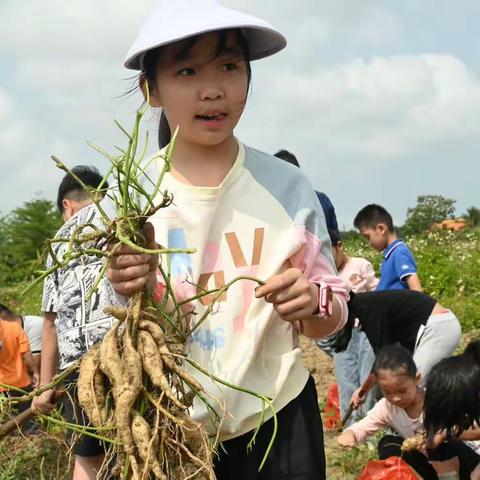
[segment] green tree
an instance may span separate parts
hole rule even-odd
[[[453,214],[455,210],[455,206],[456,200],[445,198],[439,195],[423,195],[417,197],[417,205],[413,208],[408,208],[406,221],[402,229],[402,233],[408,235],[416,234],[428,230],[433,223],[440,222],[448,218],[453,218]]]
[[[26,202],[12,211],[7,215],[0,219],[0,281],[3,285],[10,284],[23,280],[31,274],[35,263],[39,260],[45,244],[45,240],[54,236],[62,222],[53,202],[41,198]]]
[[[477,208],[472,206],[472,207],[468,208],[466,213],[464,214],[464,218],[466,218],[472,226],[476,226],[480,225],[480,209]]]

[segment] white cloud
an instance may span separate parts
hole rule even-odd
[[[11,110],[10,100],[9,99],[6,93],[0,88],[0,126],[4,120],[7,118]]]
[[[127,0],[84,0],[77,2],[66,2],[62,0],[51,0],[45,1],[27,0],[20,2],[16,0],[3,0],[0,9],[2,21],[0,32],[0,48],[6,54],[14,52],[22,57],[27,57],[68,61],[73,58],[92,59],[100,61],[122,58],[150,6],[154,4],[154,0],[138,0],[134,2]]]
[[[445,162],[454,157],[461,172],[470,170],[475,153],[479,151],[480,80],[474,74],[477,48],[468,35],[451,37],[450,26],[438,20],[434,28],[421,22],[408,22],[414,15],[429,15],[428,7],[418,4],[413,12],[403,2],[387,5],[381,0],[300,0],[219,0],[225,4],[248,11],[271,22],[286,35],[290,46],[279,55],[254,64],[254,89],[238,133],[240,138],[253,146],[272,152],[281,147],[290,148],[298,155],[315,185],[332,194],[344,216],[351,215],[357,202],[370,201],[372,193],[363,186],[376,181],[375,193],[391,196],[397,181],[400,192],[407,178],[389,175],[394,162],[419,165],[417,184],[411,192],[412,198],[423,189],[432,191],[450,178],[439,170],[431,175],[433,162],[440,158]],[[86,137],[110,150],[112,145],[124,146],[124,138],[117,131],[112,120],[117,117],[128,129],[141,99],[117,99],[130,85],[121,80],[130,75],[121,65],[124,55],[134,38],[143,19],[156,0],[83,0],[77,3],[58,0],[0,0],[0,56],[2,60],[0,80],[0,165],[2,169],[2,210],[7,211],[32,197],[35,191],[43,190],[53,197],[61,176],[48,158],[54,152],[71,165],[82,163],[103,165],[99,157],[83,144]],[[422,47],[423,39],[434,34],[436,52],[455,52],[456,56],[415,54],[432,49]],[[467,189],[460,186],[461,192],[446,192],[455,198],[476,198],[476,185]],[[404,195],[395,195],[397,212],[406,209]],[[456,49],[455,45],[463,45],[470,55]],[[155,130],[156,119],[147,122],[150,129]],[[467,174],[461,185],[473,177]]]
[[[306,141],[311,141],[312,132],[316,132],[321,144],[329,150],[363,154],[382,159],[418,152],[427,146],[476,137],[480,134],[480,124],[474,120],[480,116],[480,83],[461,61],[450,55],[402,55],[368,60],[360,59],[328,69],[319,70],[313,74],[289,73],[272,79],[271,88],[264,92],[274,109],[273,115],[285,119],[283,130],[291,129],[293,121],[303,126],[297,132]]]

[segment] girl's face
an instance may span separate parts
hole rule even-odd
[[[419,374],[413,378],[401,371],[383,370],[379,370],[376,374],[378,384],[384,396],[388,402],[400,408],[406,409],[414,403],[420,378]]]
[[[192,40],[187,39],[161,48],[156,68],[155,82],[151,94],[151,106],[162,107],[173,133],[178,124],[179,128],[178,141],[204,146],[218,145],[233,137],[233,131],[243,111],[248,89],[248,80],[247,67],[234,32],[227,32],[224,48],[218,53],[219,32],[212,32],[200,36],[191,48],[187,48]]]

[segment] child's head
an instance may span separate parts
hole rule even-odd
[[[7,320],[11,320],[16,318],[17,316],[16,314],[9,309],[6,305],[2,304],[0,304],[0,319]]]
[[[418,372],[411,353],[406,349],[399,345],[387,345],[381,349],[377,355],[374,363],[373,370],[382,393],[388,402],[403,409],[408,408],[415,400],[421,376]]]
[[[287,150],[283,149],[282,149],[277,152],[273,155],[276,157],[286,161],[291,164],[297,167],[301,167],[296,156]]]
[[[92,189],[97,189],[102,182],[103,177],[95,167],[91,166],[79,165],[71,169],[72,174],[68,173],[64,176],[59,186],[57,196],[57,206],[65,221],[72,217],[76,211],[90,203],[92,201],[88,192],[84,189],[83,185]],[[104,181],[103,184],[106,190],[108,187],[108,182]]]
[[[329,236],[331,241],[332,248],[332,252],[336,267],[339,271],[342,268],[347,260],[347,256],[345,254],[343,247],[343,243],[341,239],[340,233],[336,230],[328,229]]]
[[[388,246],[390,236],[395,233],[392,216],[391,216],[386,209],[379,205],[373,204],[369,204],[360,210],[357,214],[354,220],[354,225],[359,231],[377,251],[382,251]]]
[[[455,436],[472,426],[475,422],[480,425],[480,340],[469,343],[463,354],[443,359],[434,366],[429,374],[426,386],[424,409],[424,422],[426,433],[431,440],[439,430],[446,430],[449,436]]]
[[[163,108],[159,131],[159,145],[163,148],[170,140],[171,130],[180,125],[179,141],[207,147],[220,144],[233,136],[233,131],[244,109],[250,81],[250,61],[274,54],[286,45],[285,38],[269,24],[252,16],[223,7],[213,0],[161,0],[157,9],[146,22],[127,56],[125,67],[141,70],[140,81],[142,91],[152,106]]]

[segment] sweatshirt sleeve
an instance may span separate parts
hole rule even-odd
[[[335,333],[345,325],[348,316],[347,303],[349,298],[347,285],[337,274],[332,254],[330,240],[327,231],[324,215],[319,202],[312,189],[311,202],[307,205],[297,209],[294,220],[300,241],[300,247],[290,258],[290,264],[294,267],[299,268],[307,277],[310,281],[320,286],[329,285],[342,308],[342,313],[335,329],[329,335]],[[321,314],[325,313],[319,303]]]
[[[383,429],[390,425],[391,421],[391,413],[388,407],[386,399],[381,399],[367,414],[363,419],[355,423],[347,429],[351,430],[354,434],[357,442],[360,443],[364,442],[378,431]]]
[[[365,287],[365,291],[371,291],[375,290],[379,282],[379,280],[376,276],[374,269],[372,265],[369,261],[365,261],[364,269]]]

